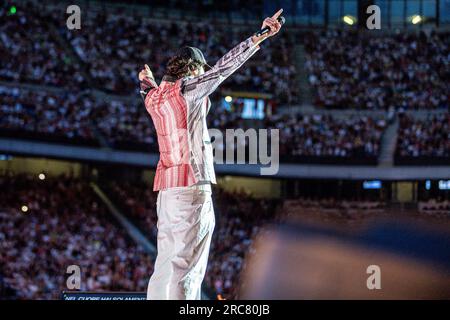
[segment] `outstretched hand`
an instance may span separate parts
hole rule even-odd
[[[269,26],[270,30],[266,35],[268,37],[270,37],[278,33],[281,28],[281,23],[277,20],[283,11],[283,9],[279,9],[272,17],[267,17],[263,22],[261,29],[262,29]]]
[[[279,9],[272,17],[267,17],[263,22],[261,29],[266,28],[264,27],[269,27],[269,32],[264,34],[265,35],[258,36],[254,35],[252,38],[253,44],[257,45],[264,40],[278,33],[281,28],[281,23],[277,20],[283,11],[283,9]]]
[[[146,78],[154,79],[153,75],[148,65],[146,64],[145,63],[145,68],[140,71],[139,76],[139,81],[143,81]]]

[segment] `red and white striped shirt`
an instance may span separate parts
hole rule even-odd
[[[154,191],[175,187],[191,186],[199,182],[207,182],[216,183],[213,161],[213,155],[211,143],[207,128],[206,117],[211,106],[208,96],[229,76],[240,67],[258,50],[259,46],[254,44],[250,37],[249,38],[232,49],[225,55],[209,70],[202,75],[195,77],[188,77],[176,80],[165,75],[159,87],[154,80],[148,78],[141,82],[141,93],[145,102],[145,106],[153,121],[157,133],[160,157],[157,167],[154,183]]]

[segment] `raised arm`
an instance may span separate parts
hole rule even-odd
[[[145,69],[141,70],[139,74],[140,88],[140,92],[141,96],[145,101],[145,97],[150,90],[154,88],[157,88],[158,86],[150,69],[148,65],[146,63],[145,65]]]
[[[239,44],[222,57],[213,67],[202,75],[196,77],[184,79],[182,85],[182,92],[185,98],[194,100],[201,99],[209,95],[228,77],[240,67],[255,53],[259,50],[259,43],[276,34],[281,29],[281,24],[276,20],[281,14],[283,10],[281,9],[272,17],[266,18],[262,24],[262,28],[268,26],[271,30],[264,35],[258,37],[254,35]]]

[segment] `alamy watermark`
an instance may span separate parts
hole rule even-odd
[[[81,10],[79,6],[77,5],[71,5],[67,7],[66,12],[66,13],[71,15],[66,19],[66,25],[69,30],[73,30],[77,29],[77,30],[81,29]]]
[[[366,25],[367,29],[372,30],[377,29],[377,30],[381,29],[381,10],[379,6],[375,5],[371,5],[367,7],[366,12],[367,14],[371,14],[366,21]]]
[[[381,268],[377,265],[371,265],[367,267],[366,272],[367,274],[371,275],[367,278],[366,285],[369,290],[381,289]]]
[[[70,290],[80,290],[81,286],[81,268],[77,265],[71,265],[67,267],[66,273],[71,275],[67,278],[66,283],[66,287]]]
[[[212,141],[211,141],[214,157],[215,164],[260,164],[267,167],[260,167],[260,175],[274,175],[278,173],[279,167],[279,129],[257,129],[251,128],[244,131],[243,129],[226,129],[224,135],[222,131],[218,129],[209,129],[208,131]],[[246,162],[246,156],[248,156],[248,162]]]

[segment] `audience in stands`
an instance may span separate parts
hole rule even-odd
[[[66,289],[67,271],[68,265],[78,265],[81,269],[81,289],[97,291],[145,291],[153,266],[153,260],[126,235],[125,231],[113,221],[106,208],[93,192],[88,184],[67,174],[54,178],[39,179],[33,175],[14,175],[6,173],[0,176],[0,186],[10,192],[0,194],[0,258],[2,262],[0,270],[0,285],[9,298],[36,299],[58,298],[61,291]],[[245,268],[247,256],[253,254],[253,240],[267,224],[295,219],[325,223],[353,225],[363,222],[367,219],[392,215],[385,203],[378,200],[338,200],[334,198],[279,200],[256,198],[243,191],[230,192],[215,187],[214,200],[216,223],[205,281],[209,289],[227,299],[239,298],[239,289],[246,284],[241,282],[240,275]],[[157,193],[152,192],[150,185],[143,182],[112,182],[106,190],[119,208],[151,238],[155,239],[157,234],[157,220],[155,206]],[[450,209],[448,200],[437,199],[419,203],[418,210],[419,214],[446,219],[450,218]]]
[[[167,60],[182,45],[193,45],[202,49],[210,63],[214,62],[252,31],[252,26],[237,26],[233,28],[209,21],[172,23],[168,22],[157,23],[141,15],[123,10],[97,10],[93,7],[85,16],[82,30],[72,31],[56,18],[57,10],[53,8],[42,9],[39,5],[31,4],[26,8],[19,6],[13,15],[9,10],[11,3],[7,2],[0,7],[0,16],[4,22],[0,28],[0,52],[4,58],[0,63],[0,78],[8,81],[47,84],[65,88],[55,93],[48,90],[0,87],[0,129],[25,133],[58,136],[75,140],[98,140],[101,135],[110,147],[149,151],[156,151],[157,147],[154,128],[142,105],[132,98],[100,97],[93,92],[78,91],[88,85],[115,94],[137,95],[137,72],[144,63],[149,63],[157,79],[162,78]],[[449,108],[449,32],[407,33],[369,37],[363,32],[344,30],[328,30],[308,34],[303,37],[307,54],[306,68],[310,75],[310,82],[317,93],[316,102],[318,106],[395,110]],[[381,136],[386,126],[385,120],[357,116],[344,120],[329,116],[315,115],[297,116],[268,116],[265,122],[266,127],[280,129],[280,156],[303,157],[375,158],[379,155]],[[271,42],[264,45],[264,54],[258,54],[223,84],[223,89],[258,91],[272,94],[279,104],[297,103],[299,88],[293,85],[296,72],[293,59],[294,41],[288,30]],[[397,153],[403,157],[448,157],[448,117],[439,116],[433,120],[422,122],[404,119],[401,125]],[[250,127],[233,112],[225,112],[218,107],[210,116],[211,128],[246,128]]]
[[[9,9],[13,2],[7,1],[0,6],[0,79],[8,82],[55,86],[55,90],[18,86],[0,86],[0,130],[64,138],[71,140],[96,140],[102,137],[112,147],[155,151],[157,147],[155,129],[137,94],[137,72],[148,62],[158,81],[162,78],[167,60],[182,45],[198,46],[211,64],[254,31],[256,26],[226,26],[211,21],[170,23],[153,21],[135,13],[91,10],[85,13],[82,30],[70,31],[54,9],[44,9],[33,4],[18,7],[14,14]],[[69,176],[39,180],[35,176],[2,174],[0,185],[5,192],[0,194],[0,289],[1,295],[26,299],[59,298],[60,292],[66,289],[67,267],[72,264],[81,266],[81,290],[103,290],[145,291],[154,263],[142,249],[131,241],[121,227],[115,224],[87,183]],[[304,40],[309,81],[315,92],[315,104],[322,107],[386,110],[449,109],[449,32],[407,33],[369,37],[363,32],[328,30],[307,35]],[[304,198],[285,202],[281,210],[277,210],[277,200],[257,199],[243,192],[228,192],[218,188],[214,193],[216,225],[205,283],[224,298],[238,298],[241,271],[245,266],[245,256],[252,253],[252,240],[266,223],[294,217],[315,217],[325,221],[358,222],[369,216],[385,213],[385,204],[378,201],[353,201],[330,199],[313,200]],[[270,115],[257,125],[280,130],[280,155],[299,157],[372,158],[379,157],[381,138],[386,126],[385,119],[365,116],[340,117],[320,114]],[[299,89],[293,53],[296,44],[288,30],[264,45],[264,52],[259,52],[222,85],[221,89],[270,93],[278,105],[299,103]],[[396,153],[402,157],[450,157],[450,114],[445,113],[422,120],[401,114]],[[110,184],[110,193],[118,206],[154,240],[157,234],[156,195],[147,184],[115,183]],[[256,125],[242,119],[238,113],[217,106],[208,119],[210,128],[248,128]],[[449,217],[449,200],[419,201],[419,212],[438,217]],[[196,1],[183,6],[208,10],[208,2]],[[220,2],[225,11],[237,7],[237,1]],[[92,90],[81,91],[87,88],[108,92],[106,96]],[[108,94],[132,96],[119,97]]]
[[[109,189],[110,193],[116,201],[115,205],[118,205],[121,210],[127,213],[128,217],[139,224],[149,237],[155,240],[157,235],[157,223],[156,202],[158,193],[153,191],[149,185],[141,182],[135,182],[131,183],[127,181],[123,182],[114,181],[110,184]]]
[[[137,73],[145,63],[149,64],[157,80],[161,80],[164,73],[166,63],[178,48],[186,45],[198,47],[203,51],[208,62],[212,65],[235,45],[253,33],[248,26],[237,29],[230,29],[228,25],[219,25],[207,21],[195,22],[166,23],[151,21],[139,15],[134,15],[127,12],[109,13],[103,11],[88,14],[85,19],[83,29],[76,33],[69,31],[65,26],[61,26],[60,31],[70,43],[79,57],[88,66],[89,74],[98,88],[114,93],[131,95],[138,91]],[[274,99],[282,103],[294,103],[298,98],[298,88],[289,84],[294,81],[296,74],[292,54],[293,43],[286,32],[273,42],[264,44],[264,54],[256,54],[244,67],[239,70],[222,85],[221,89],[226,89],[269,93],[274,95]]]
[[[443,113],[436,115],[430,116],[425,120],[415,119],[412,117],[405,114],[400,115],[400,122],[398,131],[397,150],[397,155],[401,157],[408,158],[426,157],[431,158],[450,158],[450,113]]]
[[[309,81],[316,92],[315,99],[315,105],[330,108],[385,109],[393,108],[406,110],[421,109],[449,108],[449,85],[450,81],[449,64],[449,58],[450,32],[444,32],[440,33],[432,32],[428,34],[421,32],[416,34],[403,32],[395,35],[369,36],[364,32],[329,29],[330,30],[308,34],[304,40],[307,53],[306,68],[309,74]]]
[[[233,28],[206,20],[199,22],[180,21],[176,23],[151,21],[144,15],[125,10],[114,10],[110,8],[103,10],[94,6],[83,14],[83,28],[79,30],[69,30],[64,19],[58,19],[59,10],[55,7],[45,6],[30,2],[26,7],[17,4],[14,15],[9,11],[13,3],[8,1],[0,7],[0,17],[4,23],[0,28],[0,52],[3,58],[0,62],[0,79],[68,87],[69,88],[90,86],[116,94],[134,95],[138,93],[137,73],[145,63],[150,65],[157,80],[161,80],[168,60],[178,48],[185,45],[196,46],[203,50],[208,61],[213,64],[234,46],[253,33],[255,26],[241,26]],[[298,101],[298,88],[291,85],[296,75],[292,53],[294,45],[287,32],[272,41],[264,44],[264,54],[257,54],[247,65],[226,81],[221,88],[243,91],[257,91],[273,94],[275,100],[281,103],[294,103]]]
[[[97,98],[94,102],[94,111],[92,117],[92,122],[101,136],[105,137],[111,147],[123,149],[131,149],[139,151],[153,152],[157,152],[157,140],[156,131],[149,115],[140,101],[127,101],[116,99],[105,101]]]
[[[111,147],[155,152],[157,148],[156,133],[150,117],[140,101],[129,101],[121,99],[104,99],[87,92],[75,94],[71,92],[49,93],[0,86],[0,129],[13,129],[81,139],[96,139],[95,133],[102,135]],[[363,116],[355,116],[342,120],[328,116],[316,114],[315,115],[281,116],[268,116],[263,123],[263,128],[280,129],[280,155],[296,157],[333,157],[338,158],[377,157],[379,153],[381,137],[386,125],[386,121]],[[218,105],[208,118],[210,128],[223,130],[242,128],[247,129],[256,125],[242,119],[237,111],[230,111]]]
[[[0,79],[11,81],[71,87],[82,87],[87,83],[78,61],[62,42],[58,41],[56,32],[52,32],[55,16],[44,10],[37,9],[30,3],[23,5],[16,5],[16,12],[11,14],[10,9],[15,2],[5,1],[0,6],[0,47]],[[58,12],[60,18],[61,12]]]
[[[78,265],[81,269],[81,290],[98,291],[146,291],[147,283],[153,267],[153,261],[144,251],[131,240],[122,228],[112,222],[112,217],[87,183],[69,176],[60,176],[56,178],[48,178],[42,181],[33,175],[9,175],[5,174],[0,177],[0,188],[9,191],[0,193],[0,254],[1,268],[4,284],[12,298],[29,299],[59,299],[62,290],[68,290],[66,283],[69,274],[66,273],[68,265]]]
[[[95,106],[92,97],[81,92],[77,93],[62,91],[51,93],[51,92],[31,90],[17,87],[10,87],[0,86],[0,130],[7,130],[15,132],[19,132],[19,135],[31,135],[41,134],[49,138],[63,137],[75,140],[91,140],[95,138],[90,123],[92,119],[92,111]]]
[[[265,127],[270,128],[276,128],[280,130],[280,155],[323,157],[325,156],[338,158],[375,157],[379,156],[380,148],[381,138],[386,126],[386,121],[382,119],[376,120],[370,117],[362,116],[353,116],[348,118],[338,119],[330,115],[324,115],[316,114],[314,115],[300,115],[296,116],[288,115],[270,117],[266,120]]]

